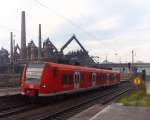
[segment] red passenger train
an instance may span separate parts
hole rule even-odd
[[[96,88],[106,86],[110,86],[115,85],[120,83],[120,73],[109,70],[99,69],[87,67],[76,66],[72,65],[68,65],[53,63],[32,63],[24,65],[24,69],[22,74],[21,83],[21,94],[29,96],[52,96],[59,95],[67,93],[72,93],[79,92]]]

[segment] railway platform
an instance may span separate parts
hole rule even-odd
[[[6,96],[19,94],[19,88],[13,88],[9,87],[11,88],[7,87],[5,88],[0,88],[0,97]]]
[[[70,120],[148,120],[150,119],[149,117],[150,111],[150,107],[140,107],[128,106],[124,106],[114,103],[113,104],[106,106],[102,106],[97,104],[82,112],[76,115],[69,119]]]

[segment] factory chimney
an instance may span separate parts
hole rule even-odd
[[[26,29],[25,16],[25,11],[22,11],[21,22],[21,59],[26,59]]]
[[[13,49],[14,51],[13,46],[14,46],[13,43],[13,32],[11,32],[10,35],[10,62],[13,63],[13,56],[14,58],[13,54],[14,52]]]
[[[38,59],[42,58],[41,57],[41,24],[39,24],[39,41],[38,54]]]

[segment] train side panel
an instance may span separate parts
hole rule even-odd
[[[26,72],[26,70],[27,66],[28,65],[24,64],[24,67],[21,78],[21,89],[20,87],[21,94],[24,94],[24,88],[25,90],[24,86],[25,78],[26,74],[25,76]]]
[[[26,70],[27,66],[25,64],[24,69],[22,74],[21,83],[21,92],[26,94],[25,92],[26,90],[30,92],[27,93],[32,93],[33,90],[33,93],[38,93],[39,96],[51,96],[60,94],[80,91],[84,90],[91,89],[98,87],[115,85],[120,83],[120,73],[115,72],[108,70],[99,69],[83,67],[67,65],[58,64],[54,63],[46,63],[43,68],[41,64],[34,65],[32,64],[28,67],[30,67],[26,73]],[[26,74],[28,75],[28,78],[26,79]],[[31,82],[31,81],[35,84],[30,84]],[[38,73],[34,72],[37,71]],[[41,75],[41,76],[38,75],[42,74]],[[38,82],[35,81],[38,80]],[[27,94],[30,95],[32,94]]]
[[[59,85],[60,85],[59,88],[60,86],[60,91],[58,92],[64,92],[62,91],[66,92],[64,91],[70,91],[74,89],[73,73],[73,70],[68,68],[67,69],[63,68],[60,70]]]
[[[53,92],[54,88],[54,87],[52,79],[52,74],[51,70],[52,72],[50,65],[48,64],[46,64],[44,68],[43,73],[41,77],[40,86],[39,93],[42,94],[49,94]]]

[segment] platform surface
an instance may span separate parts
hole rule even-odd
[[[102,106],[98,105],[95,105],[88,109],[76,115],[69,119],[70,120],[150,120],[150,107],[136,107],[123,106],[118,104],[112,103],[114,104],[109,105],[103,109],[102,110]]]
[[[19,88],[0,88],[0,97],[5,96],[19,94],[20,93]]]

